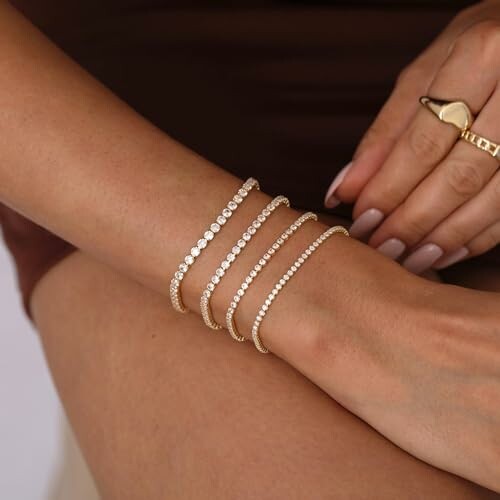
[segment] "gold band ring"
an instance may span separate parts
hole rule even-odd
[[[420,103],[434,114],[441,121],[455,126],[460,132],[460,138],[473,145],[479,149],[486,152],[500,161],[500,145],[488,139],[473,133],[470,129],[474,120],[473,114],[465,102],[461,101],[447,101],[434,99],[427,96],[420,97]]]

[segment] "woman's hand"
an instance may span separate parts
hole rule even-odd
[[[417,274],[431,267],[439,269],[469,257],[483,253],[500,243],[500,152],[497,158],[459,138],[460,130],[440,121],[419,103],[419,97],[425,95],[447,101],[464,100],[476,117],[471,131],[500,144],[500,63],[500,2],[496,0],[481,3],[460,13],[431,46],[403,71],[391,96],[357,148],[351,168],[343,171],[328,193],[326,204],[331,207],[340,201],[355,202],[351,232],[354,236],[367,239],[370,245],[393,258],[406,257],[403,265]]]
[[[500,492],[500,295],[434,283],[418,277],[363,245],[338,235],[327,242],[297,275],[269,313],[270,324],[263,323],[262,338],[271,350],[288,361],[340,403],[409,453],[427,462]]]

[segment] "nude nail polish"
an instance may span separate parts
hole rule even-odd
[[[446,256],[433,266],[434,269],[443,269],[457,263],[465,258],[469,254],[469,250],[465,247],[462,247],[457,250]]]
[[[396,238],[390,238],[377,247],[378,251],[389,258],[395,260],[399,258],[404,252],[407,246],[400,240]]]
[[[428,243],[419,248],[407,257],[403,264],[406,269],[416,274],[419,274],[428,269],[439,259],[443,256],[444,252],[442,248],[433,243]]]
[[[328,208],[334,208],[342,202],[337,198],[335,196],[335,192],[339,187],[343,181],[346,175],[352,166],[352,162],[348,163],[337,175],[332,182],[325,196],[324,204]]]
[[[351,236],[357,238],[363,237],[378,226],[383,219],[384,215],[381,211],[375,208],[371,208],[362,213],[359,217],[355,219],[349,230]]]

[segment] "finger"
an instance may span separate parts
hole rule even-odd
[[[325,206],[332,208],[342,201],[351,202],[355,200],[363,188],[384,162],[396,142],[413,118],[419,107],[418,98],[425,93],[436,72],[442,63],[443,51],[437,42],[430,47],[410,66],[401,73],[396,83],[394,90],[363,137],[355,151],[352,162],[348,166],[349,175],[341,171],[334,179],[325,197]]]
[[[374,177],[370,180],[361,193],[354,208],[354,219],[358,219],[368,210],[377,209],[383,217],[387,215],[403,202],[415,188],[445,157],[456,142],[459,132],[454,126],[442,123],[434,115],[424,108],[420,108],[411,124],[397,143],[384,164]],[[466,42],[456,43],[454,48],[436,76],[429,90],[429,94],[438,98],[453,99],[462,98],[469,104],[473,113],[477,113],[484,105],[495,88],[498,70],[493,62],[492,50],[487,50],[487,57],[482,52],[483,38],[475,35],[463,36]],[[356,221],[351,229],[354,236],[359,236]],[[360,224],[365,230],[367,225]],[[487,72],[483,68],[491,68]]]
[[[462,206],[447,218],[425,238],[420,247],[430,244],[436,245],[443,251],[443,257],[436,261],[432,267],[440,269],[466,257],[471,251],[466,245],[477,236],[485,231],[492,225],[500,220],[500,171],[497,171],[493,178],[477,196]]]
[[[377,229],[368,243],[376,248],[389,238],[395,238],[403,242],[408,249],[421,242],[449,216],[476,196],[491,181],[491,185],[471,207],[479,206],[484,210],[482,217],[487,220],[487,212],[495,211],[498,203],[492,200],[497,190],[497,182],[491,179],[499,167],[499,162],[489,154],[462,140],[456,144],[451,152],[439,166],[423,180],[402,204],[394,210],[384,223]],[[496,91],[486,105],[473,126],[474,131],[487,137],[500,138],[500,124],[497,119],[496,112],[500,107],[500,91]],[[459,211],[455,217],[459,222],[453,226],[455,236],[451,234],[442,240],[447,244],[447,248],[440,248],[444,252],[453,247],[460,234],[468,240],[479,231],[467,233],[467,229],[459,227],[459,223],[470,219],[466,215],[470,209],[464,206],[464,212]],[[476,212],[476,220],[482,216]],[[436,248],[433,256],[439,256]],[[440,243],[431,241],[435,245]]]
[[[471,241],[468,243],[467,247],[469,250],[469,257],[481,255],[494,248],[500,243],[500,220],[494,224],[478,235]]]

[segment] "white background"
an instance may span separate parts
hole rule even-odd
[[[26,317],[22,308],[11,259],[0,236],[0,499],[5,500],[93,500],[95,494],[89,482],[87,471],[75,446],[45,363],[38,336]]]

